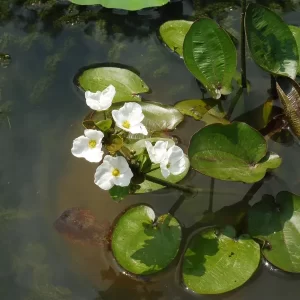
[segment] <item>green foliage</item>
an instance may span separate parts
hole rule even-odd
[[[259,245],[255,242],[247,235],[243,235],[237,238],[233,227],[227,227],[219,233],[217,229],[212,229],[196,234],[190,242],[184,255],[183,266],[183,280],[185,285],[193,291],[199,294],[217,294],[230,291],[244,284],[254,273],[259,266],[260,258],[260,250]]]
[[[118,263],[126,270],[134,274],[145,275],[156,273],[166,268],[177,255],[181,240],[181,227],[177,220],[169,214],[160,216],[156,220],[155,213],[151,207],[144,205],[140,205],[129,209],[120,217],[115,226],[112,237],[112,251]]]
[[[275,199],[271,196],[267,195],[258,203],[255,204],[249,212],[248,223],[249,232],[253,238],[254,237],[264,241],[267,245],[263,247],[263,254],[267,260],[277,267],[288,272],[300,273],[300,258],[299,254],[300,232],[300,196],[298,196],[289,192],[280,192]]]
[[[123,68],[111,67],[100,67],[98,68],[93,68],[85,70],[79,73],[76,77],[79,85],[83,90],[88,91],[95,92],[104,90],[108,85],[112,84],[116,89],[116,94],[113,101],[115,102],[134,101],[140,101],[140,96],[137,94],[149,92],[149,88],[143,80],[136,74],[129,70]]]
[[[168,0],[132,0],[128,1],[120,0],[69,0],[72,2],[79,5],[93,5],[100,4],[108,8],[114,8],[134,11],[149,7],[161,6],[166,4],[170,1]]]
[[[261,134],[246,124],[236,122],[228,125],[214,124],[205,127],[196,133],[192,138],[189,149],[189,157],[191,161],[191,166],[196,170],[206,175],[222,180],[239,181],[251,183],[261,180],[264,176],[267,170],[277,168],[281,163],[281,159],[277,154],[271,153],[267,153],[267,145],[265,140]]]
[[[299,60],[299,56],[296,42],[291,31],[288,26],[278,15],[267,8],[256,4],[250,3],[247,8],[245,20],[245,27],[248,45],[252,56],[255,62],[266,71],[276,75],[288,76],[294,79],[296,76]]]
[[[185,63],[190,72],[201,82],[214,98],[218,99],[223,94],[227,95],[232,91],[231,83],[236,71],[237,61],[237,54],[236,49],[231,39],[228,35],[217,23],[210,19],[206,18],[203,18],[193,23],[185,38],[183,48],[183,54]]]
[[[124,200],[125,197],[129,195],[130,190],[129,186],[125,187],[118,186],[114,186],[113,188],[109,190],[109,193],[111,197],[114,201],[119,202],[123,200]]]
[[[291,31],[296,41],[298,52],[299,57],[298,66],[297,74],[300,75],[300,27],[290,25],[289,28]]]

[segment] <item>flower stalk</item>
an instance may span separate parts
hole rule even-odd
[[[246,0],[241,0],[241,11],[242,9],[241,16],[241,55],[241,74],[242,86],[244,89],[247,88],[247,79],[246,60],[246,51],[245,32],[245,20],[246,4]]]

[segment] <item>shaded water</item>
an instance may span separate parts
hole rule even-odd
[[[190,1],[175,2],[162,8],[126,14],[122,11],[100,10],[80,8],[83,15],[89,15],[92,20],[88,22],[79,22],[76,9],[71,10],[61,1],[62,5],[54,5],[55,1],[40,1],[47,4],[22,5],[15,5],[11,11],[6,13],[12,1],[2,0],[0,6],[0,52],[9,53],[12,58],[9,68],[0,68],[0,106],[1,110],[0,179],[1,198],[0,203],[0,299],[12,300],[23,299],[99,299],[111,300],[116,299],[231,299],[295,299],[298,292],[299,278],[270,271],[262,266],[251,281],[237,291],[219,296],[198,296],[187,293],[177,282],[175,271],[154,278],[152,282],[146,284],[129,278],[112,268],[104,250],[94,247],[75,245],[65,240],[53,228],[52,223],[65,209],[78,206],[92,210],[99,221],[112,221],[127,206],[141,202],[150,203],[159,214],[167,212],[181,195],[177,191],[166,190],[140,196],[133,196],[118,204],[114,203],[105,192],[100,190],[93,182],[95,166],[72,156],[70,150],[73,139],[82,134],[81,120],[88,111],[83,95],[73,84],[73,77],[79,68],[95,63],[112,62],[124,64],[137,69],[144,80],[152,89],[152,93],[144,95],[145,99],[171,104],[183,99],[200,98],[202,94],[196,82],[184,65],[182,60],[163,46],[157,37],[157,28],[166,20],[192,17],[194,13]],[[283,145],[270,141],[270,148],[282,156],[283,164],[273,175],[266,178],[251,201],[258,201],[264,193],[274,195],[283,190],[300,193],[300,169],[297,163],[300,148],[294,144]],[[268,96],[269,77],[248,59],[248,76],[253,88],[250,94],[245,96],[234,113],[235,117],[264,103]],[[206,13],[237,34],[239,27],[239,8],[234,1],[198,1],[198,16]],[[224,182],[215,180],[213,211],[240,201],[252,185]],[[203,193],[194,198],[187,199],[177,211],[175,215],[185,227],[192,226],[209,207],[209,193]],[[289,24],[300,25],[300,1],[289,1],[257,1],[277,9]],[[186,150],[191,135],[204,125],[188,119],[176,132]],[[208,177],[191,173],[185,181],[208,190],[212,181]],[[61,23],[67,10],[72,19],[65,23]]]

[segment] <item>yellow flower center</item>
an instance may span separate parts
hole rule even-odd
[[[97,143],[96,140],[90,140],[89,143],[89,147],[91,148],[95,148]]]
[[[130,127],[130,125],[129,120],[128,122],[127,120],[123,122],[122,125],[123,127],[129,129]]]
[[[120,171],[119,170],[115,168],[112,172],[112,175],[116,177],[120,175]]]

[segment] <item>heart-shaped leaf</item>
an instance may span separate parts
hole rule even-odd
[[[107,8],[112,8],[128,10],[132,10],[132,11],[150,7],[161,6],[166,4],[170,1],[168,0],[125,0],[127,1],[121,0],[69,0],[73,3],[80,5],[94,5],[99,4]]]
[[[297,82],[290,78],[284,77],[278,77],[276,80],[276,86],[278,94],[282,103],[286,118],[292,130],[297,137],[300,137],[300,87]]]
[[[184,256],[182,272],[184,284],[191,290],[199,294],[218,294],[227,292],[237,288],[249,280],[258,267],[260,259],[260,246],[249,237],[245,234],[236,239],[234,227],[226,227],[223,231],[219,232],[213,229],[198,233],[194,236],[189,244]]]
[[[159,30],[160,34],[161,37],[163,41],[170,49],[178,54],[182,57],[183,55],[183,45],[185,37],[190,28],[193,23],[194,22],[183,20],[171,20],[173,21],[168,21],[161,25]]]
[[[268,246],[262,247],[263,254],[267,260],[280,269],[290,272],[300,273],[300,196],[287,192],[280,192],[275,199],[271,196],[265,195],[261,201],[255,204],[249,212],[248,223],[248,230],[250,235],[267,242]]]
[[[163,105],[159,103],[147,101],[148,102],[139,102],[139,105],[141,105],[144,116],[144,120],[142,122],[148,130],[150,134],[157,131],[165,131],[174,130],[177,126],[179,124],[183,121],[184,117],[177,109],[171,106],[167,105]],[[89,124],[90,120],[96,123],[100,121],[104,119],[104,112],[93,112],[86,117],[82,125]],[[112,110],[116,110],[122,107],[125,103],[114,103],[106,113],[106,115],[110,117]]]
[[[177,255],[181,241],[181,227],[179,223],[175,218],[168,214],[160,216],[156,220],[155,213],[151,207],[144,205],[140,205],[129,209],[118,219],[113,231],[111,243],[113,254],[119,264],[126,270],[132,273],[140,275],[149,275],[160,271],[167,267]]]
[[[183,54],[185,63],[190,72],[200,81],[211,94],[216,99],[220,98],[221,94],[229,94],[231,91],[231,83],[236,71],[237,61],[237,51],[229,35],[213,20],[206,18],[202,18],[194,23],[193,23],[185,38],[183,48]]]
[[[296,41],[297,46],[298,50],[299,59],[298,64],[298,69],[297,74],[300,75],[300,27],[290,25],[289,27]]]
[[[266,71],[276,75],[281,75],[290,77],[294,79],[296,76],[299,59],[297,45],[292,33],[287,24],[275,13],[269,9],[258,4],[250,3],[247,8],[245,19],[245,26],[248,45],[252,56],[255,62]]]
[[[101,91],[111,84],[116,88],[116,94],[112,102],[135,101],[141,101],[139,94],[148,92],[149,88],[143,80],[136,74],[129,70],[124,68],[110,67],[99,67],[97,68],[93,68],[87,69],[81,72],[75,76],[75,81],[83,90],[92,92]]]
[[[271,153],[267,153],[267,145],[265,140],[261,134],[246,124],[235,122],[227,125],[217,124],[209,125],[203,128],[192,137],[189,149],[189,157],[191,162],[191,166],[196,170],[204,174],[221,180],[240,181],[248,183],[252,183],[260,180],[264,177],[267,170],[277,168],[281,163],[281,159],[277,154]]]

